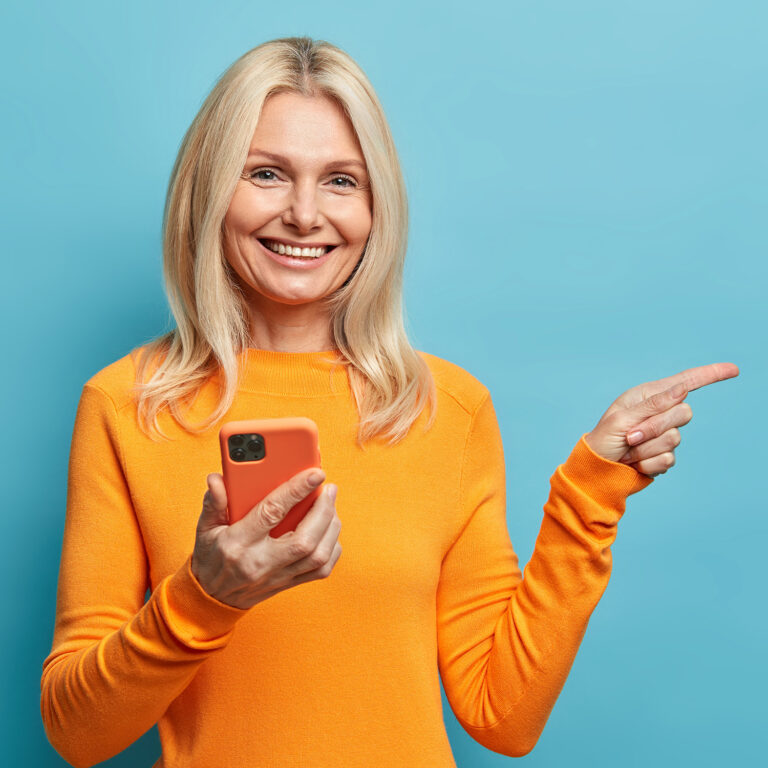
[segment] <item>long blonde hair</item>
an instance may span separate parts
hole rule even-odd
[[[271,94],[288,91],[308,96],[325,95],[339,103],[356,132],[367,166],[372,195],[372,226],[363,256],[350,279],[329,298],[332,337],[346,367],[359,415],[358,442],[385,436],[391,444],[402,439],[428,403],[433,421],[436,407],[434,380],[424,360],[409,343],[403,322],[402,283],[408,225],[407,196],[396,150],[382,107],[366,75],[348,54],[329,43],[302,36],[268,41],[243,54],[220,76],[185,135],[170,176],[163,218],[163,248],[165,288],[177,328],[139,349],[136,386],[140,427],[154,439],[167,436],[158,425],[158,413],[167,408],[182,427],[191,432],[203,432],[225,415],[235,398],[238,380],[238,354],[249,345],[248,313],[244,298],[223,253],[222,227],[264,103]],[[218,370],[221,383],[218,404],[206,420],[192,425],[180,406],[189,405],[204,383]]]

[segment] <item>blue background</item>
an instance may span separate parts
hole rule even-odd
[[[767,523],[760,479],[765,471],[766,181],[768,3],[694,0],[389,3],[364,7],[358,2],[90,2],[6,3],[0,11],[3,117],[0,123],[3,298],[4,545],[2,549],[2,760],[14,765],[63,766],[45,738],[39,714],[39,669],[50,648],[64,511],[69,440],[81,386],[93,373],[168,327],[160,270],[160,224],[166,184],[180,140],[217,76],[247,49],[274,37],[303,34],[331,41],[348,51],[369,75],[388,114],[405,170],[412,214],[406,294],[409,328],[416,346],[459,363],[490,386],[502,426],[508,471],[509,531],[522,563],[530,558],[553,470],[619,394],[636,384],[709,362],[735,361],[742,376],[689,394],[693,412],[672,470],[630,500],[618,531],[611,581],[593,616],[576,662],[539,743],[524,762],[531,766],[753,766],[765,752],[766,618],[764,556]],[[465,735],[444,701],[447,726],[459,768],[509,764]],[[109,766],[150,766],[160,752],[152,731]]]

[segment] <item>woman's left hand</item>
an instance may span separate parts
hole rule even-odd
[[[665,472],[675,464],[674,450],[679,444],[681,439],[678,427],[686,424],[692,419],[692,410],[689,404],[683,402],[689,391],[720,381],[737,376],[740,369],[733,363],[716,363],[685,370],[672,376],[636,386],[623,393],[608,409],[593,430],[584,437],[593,451],[611,461],[626,463],[644,474],[654,477]]]

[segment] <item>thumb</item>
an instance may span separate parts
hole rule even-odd
[[[227,497],[222,475],[217,473],[212,473],[207,476],[208,489],[204,495],[202,511],[198,523],[198,531],[203,532],[228,524],[227,503]]]
[[[234,525],[249,529],[250,536],[256,539],[260,539],[270,530],[283,520],[291,509],[310,494],[325,478],[325,474],[322,469],[316,467],[304,470],[280,485],[267,495],[240,520]]]
[[[665,390],[658,392],[643,400],[632,408],[628,409],[626,413],[630,422],[639,423],[640,421],[668,410],[675,405],[683,401],[688,393],[688,389],[685,384],[679,383]]]

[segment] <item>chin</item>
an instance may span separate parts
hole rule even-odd
[[[323,300],[326,296],[306,297],[292,297],[278,297],[276,300],[283,304],[293,306],[297,306],[314,303]]]
[[[266,298],[281,304],[293,306],[298,306],[312,303],[324,300],[331,293],[314,293],[295,291],[293,292],[278,292],[265,294]]]

